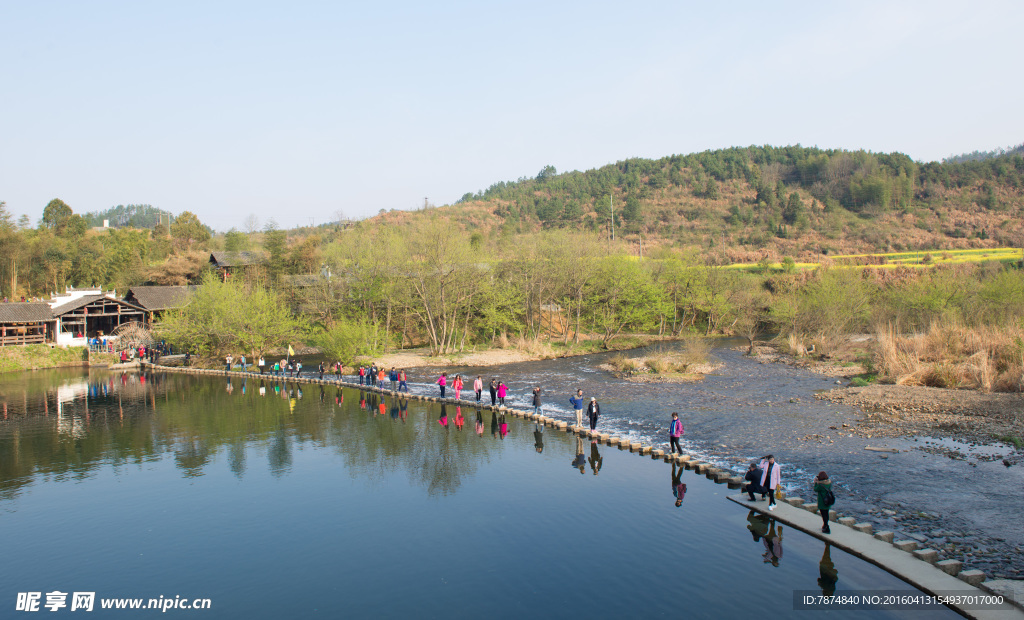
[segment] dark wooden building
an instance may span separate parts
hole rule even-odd
[[[255,268],[265,264],[267,258],[262,253],[254,251],[248,251],[228,252],[212,252],[210,256],[210,263],[213,269],[217,271],[223,281],[225,281],[237,272]]]
[[[55,318],[49,305],[45,302],[31,303],[0,303],[0,346],[39,344],[54,341]]]
[[[130,288],[125,296],[124,301],[142,308],[147,312],[147,324],[151,327],[154,319],[167,310],[182,307],[188,303],[189,296],[199,287],[193,285],[185,286],[137,286]]]
[[[84,345],[86,338],[91,338],[108,335],[121,324],[133,322],[145,323],[146,311],[138,305],[112,297],[105,293],[85,295],[63,304],[52,307],[52,313],[56,320],[55,339],[58,344]]]

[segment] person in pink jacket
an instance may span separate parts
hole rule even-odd
[[[476,376],[478,377],[474,380],[473,387],[476,397],[476,401],[478,404],[481,400],[483,385],[481,376]]]
[[[761,485],[767,492],[769,501],[768,510],[770,511],[774,510],[776,503],[775,496],[775,492],[780,483],[780,466],[776,463],[773,455],[767,455],[761,465],[762,470]]]
[[[447,381],[447,373],[442,373],[437,382],[440,388],[440,394],[443,399],[446,391]]]
[[[498,402],[500,406],[505,406],[505,398],[507,394],[507,386],[503,382],[499,382],[498,386],[497,391]]]
[[[452,386],[455,393],[456,400],[461,400],[461,392],[463,385],[463,381],[460,374],[455,376]]]

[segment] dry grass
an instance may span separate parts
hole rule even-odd
[[[891,325],[879,326],[876,330],[876,365],[883,376],[899,385],[919,385],[950,388],[968,388],[989,391],[1020,392],[1024,386],[1024,329],[1016,326],[996,327],[991,326],[969,327],[954,321],[936,322],[924,333],[903,336]]]
[[[687,367],[694,365],[707,363],[714,343],[709,339],[697,336],[692,336],[685,339],[680,351],[675,357],[678,362],[678,367],[680,371],[685,371]]]
[[[627,357],[622,354],[617,354],[609,359],[608,363],[615,371],[623,373],[631,373],[636,371],[640,365],[635,359]]]

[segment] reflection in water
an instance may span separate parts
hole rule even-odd
[[[819,573],[818,584],[824,596],[832,596],[835,592],[836,586],[838,579],[838,572],[833,563],[830,556],[831,545],[826,541],[822,557],[819,563]]]
[[[543,424],[535,423],[535,427],[533,432],[535,440],[535,448],[537,453],[542,453],[544,446],[544,434],[543,432],[544,428]]]
[[[681,507],[687,490],[686,484],[681,481],[682,474],[685,470],[684,466],[673,463],[672,468],[672,489],[676,507]]]
[[[765,563],[770,563],[777,568],[783,552],[782,547],[783,528],[778,524],[776,532],[776,521],[771,518],[768,532],[763,536],[762,541],[766,552],[762,556]]]
[[[747,520],[748,522],[747,528],[752,534],[754,543],[758,543],[768,532],[769,518],[752,510],[748,512]]]
[[[484,425],[482,417],[482,413],[480,409],[477,409],[476,415],[475,428],[476,433],[478,436],[482,436],[484,432]]]
[[[13,498],[40,476],[89,476],[91,471],[111,465],[138,465],[167,456],[185,478],[200,477],[219,464],[240,480],[258,462],[277,478],[292,472],[296,452],[307,441],[341,454],[351,471],[363,473],[372,481],[383,479],[385,471],[403,471],[433,494],[452,494],[494,448],[470,434],[445,438],[445,433],[424,433],[425,425],[409,424],[410,404],[407,399],[382,399],[378,394],[359,394],[346,409],[344,390],[337,387],[333,405],[323,389],[318,398],[304,400],[297,384],[259,383],[259,389],[243,389],[247,383],[236,377],[231,382],[187,375],[145,375],[73,370],[9,375],[0,380],[0,499]],[[496,412],[491,424],[495,438],[508,435],[508,426]],[[412,407],[417,413],[438,412],[434,406],[418,402]],[[477,411],[477,436],[483,436],[484,419]],[[466,422],[459,407],[455,417],[461,427]],[[264,398],[271,389],[279,398]],[[361,411],[372,411],[375,415],[354,415]]]
[[[588,460],[590,464],[593,474],[597,476],[603,464],[603,458],[600,454],[597,440],[591,440],[591,455]]]
[[[578,435],[576,437],[576,455],[574,459],[571,463],[573,467],[578,468],[581,474],[585,474],[586,459],[584,455],[584,440],[582,436]]]

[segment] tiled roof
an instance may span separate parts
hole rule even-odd
[[[241,251],[237,252],[212,252],[210,262],[219,267],[236,267],[261,264],[265,262],[265,257],[262,253],[254,251]]]
[[[138,305],[121,299],[112,298],[105,294],[97,294],[93,295],[87,295],[51,309],[54,316],[59,316],[87,305],[96,301],[105,301],[111,303],[115,303],[126,306],[136,310],[145,311],[145,309]]]
[[[125,299],[138,305],[150,311],[181,307],[186,303],[189,294],[197,289],[197,286],[190,285],[188,286],[136,286],[129,289]]]
[[[25,323],[47,321],[53,320],[54,316],[49,305],[44,302],[20,302],[18,303],[0,303],[0,323]]]

